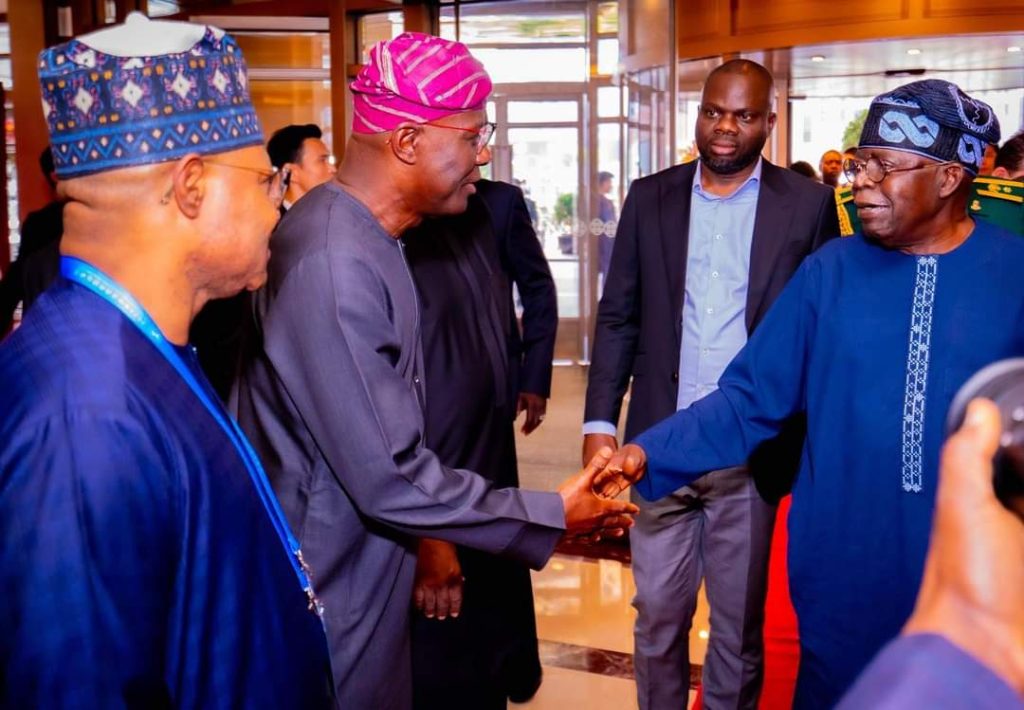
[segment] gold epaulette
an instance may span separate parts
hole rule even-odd
[[[837,208],[841,236],[848,236],[853,235],[854,231],[846,205],[853,200],[852,188],[849,185],[838,188],[834,191]]]
[[[974,179],[974,196],[988,197],[1018,203],[1024,203],[1024,182],[984,176]]]

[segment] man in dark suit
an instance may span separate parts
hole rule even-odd
[[[52,200],[44,207],[29,214],[23,223],[20,232],[21,241],[18,256],[0,282],[0,338],[11,328],[17,306],[22,304],[22,316],[56,278],[59,272],[59,247],[63,229],[63,202],[56,198],[57,183],[54,162],[49,146],[40,154],[39,165],[50,186]]]
[[[550,390],[553,352],[557,328],[557,306],[555,286],[520,189],[504,183],[480,180],[464,214],[430,220],[405,234],[403,241],[420,297],[425,386],[425,442],[445,466],[478,471],[498,489],[519,486],[513,421],[520,411],[526,410],[525,433],[539,425]],[[438,540],[421,539],[413,601],[423,614],[414,616],[412,630],[414,708],[484,709],[505,709],[509,698],[524,703],[540,685],[541,674],[529,568],[520,562]],[[522,335],[515,314],[511,284],[516,283],[523,304]]]
[[[616,445],[616,424],[629,379],[634,378],[625,440],[715,389],[718,377],[771,305],[803,258],[825,240],[840,233],[833,190],[761,159],[760,153],[774,125],[772,77],[763,66],[747,60],[733,60],[712,71],[706,81],[695,131],[700,160],[638,180],[632,185],[620,219],[608,278],[599,308],[586,402],[584,458],[602,445]],[[631,537],[636,594],[635,664],[640,708],[686,707],[689,682],[688,637],[700,582],[705,580],[711,611],[711,633],[704,669],[704,698],[708,707],[756,707],[762,678],[762,629],[767,560],[776,508],[763,500],[744,467],[715,471],[657,503],[644,503]],[[749,461],[751,470],[795,470],[802,436],[801,423],[793,422],[789,431]]]
[[[273,166],[280,170],[289,170],[289,187],[280,211],[282,215],[299,199],[312,189],[330,180],[336,173],[335,159],[330,150],[322,139],[322,130],[315,124],[292,124],[277,130],[267,144],[267,150]]]

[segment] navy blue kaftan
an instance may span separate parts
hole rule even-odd
[[[238,453],[186,383],[141,332],[113,306],[81,286],[61,279],[38,300],[22,326],[0,346],[0,707],[174,707],[316,708],[330,704],[331,682],[325,636],[319,620],[306,608],[308,602]],[[203,382],[190,347],[178,351]]]
[[[980,221],[967,241],[949,254],[922,257],[886,250],[858,235],[829,243],[807,258],[758,329],[719,380],[719,390],[646,431],[635,440],[648,452],[648,472],[637,488],[646,499],[659,499],[710,470],[741,464],[758,443],[775,434],[787,416],[806,411],[809,427],[789,517],[789,563],[791,596],[798,616],[802,650],[796,704],[804,708],[833,705],[878,650],[898,633],[912,609],[922,574],[935,498],[938,461],[947,410],[956,391],[978,369],[1001,358],[1024,356],[1024,240]]]

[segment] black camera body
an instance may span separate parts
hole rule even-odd
[[[947,433],[952,434],[962,425],[968,403],[978,397],[990,399],[998,406],[1001,415],[1002,431],[999,448],[995,457],[993,484],[997,496],[1004,506],[1024,518],[1024,357],[999,361],[983,368],[964,384],[953,399],[947,419]]]

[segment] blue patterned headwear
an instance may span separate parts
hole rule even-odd
[[[998,143],[1000,136],[999,121],[988,104],[970,97],[954,84],[941,80],[929,79],[910,83],[875,98],[871,103],[859,143],[860,148],[872,147],[910,152],[940,161],[959,161],[971,174],[978,174],[987,145]]]
[[[43,51],[40,55],[39,70],[43,101],[57,177],[67,179],[109,170],[174,160],[189,153],[218,153],[264,143],[262,132],[249,95],[245,62],[235,40],[217,28],[187,23],[151,21],[140,13],[132,13],[124,24],[96,32]]]

